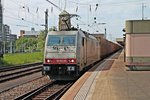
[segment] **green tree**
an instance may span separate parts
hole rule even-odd
[[[43,51],[44,49],[44,47],[46,35],[44,31],[41,31],[39,36],[37,37],[22,37],[18,39],[17,38],[16,45],[16,51],[19,52],[28,52],[39,51]]]
[[[25,39],[26,38],[22,37],[16,40],[16,51],[19,52],[23,51],[23,46]]]
[[[18,39],[17,38],[16,45],[16,51],[21,52],[33,52],[31,51],[36,50],[37,43],[37,39],[33,37],[32,38],[22,37]]]
[[[41,31],[40,35],[38,37],[37,49],[43,51],[44,49],[45,42],[46,36],[45,31]]]

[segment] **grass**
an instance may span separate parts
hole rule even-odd
[[[9,54],[5,54],[3,60],[3,65],[1,60],[0,62],[0,66],[9,66],[18,65],[31,63],[38,62],[42,62],[43,60],[43,52],[34,52],[32,53],[21,53]]]

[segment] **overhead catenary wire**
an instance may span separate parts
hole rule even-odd
[[[17,13],[12,13],[11,15],[5,15],[6,19],[8,18],[12,20],[17,20],[22,23],[23,21],[24,25],[26,23],[29,25],[27,26],[32,26],[32,27],[36,26],[41,27],[41,24],[43,23],[40,23],[39,22],[39,18],[40,20],[40,22],[44,21],[44,18],[40,18],[40,15],[39,17],[38,14],[38,10],[36,9],[34,13],[31,7],[30,9],[29,6],[26,4],[19,2],[21,3],[16,2],[13,1],[15,0],[11,0],[13,4],[15,3],[16,7],[18,7],[18,12],[17,10],[18,13],[18,16],[17,14]],[[20,8],[19,7],[22,7],[24,10],[24,16],[19,16],[19,12]],[[12,10],[14,8],[11,9],[10,7],[12,6],[9,6],[9,8],[6,7],[5,9],[7,14],[10,14]],[[37,17],[36,19],[34,18]],[[11,10],[11,11],[10,11],[8,10]],[[8,12],[9,11],[10,12],[8,13]],[[17,15],[18,17],[16,17]],[[43,14],[44,16],[44,13]],[[29,17],[26,17],[27,16]]]
[[[37,26],[41,26],[37,23],[34,23],[30,21],[23,19],[13,17],[11,16],[5,15],[3,16],[14,20],[16,20],[23,21],[28,23],[33,24]]]
[[[84,3],[81,1],[82,2],[77,2],[72,0],[68,0],[68,2],[72,2],[75,6],[76,4],[76,8],[79,7],[83,6],[87,6],[87,9],[89,5],[90,7],[89,13],[92,12],[94,13],[94,10],[95,12],[96,13],[98,13],[96,11],[99,10],[99,7],[106,6],[121,6],[127,4],[129,6],[130,3],[132,5],[130,6],[137,5],[141,5],[142,2],[145,2],[150,3],[150,1],[146,0],[141,0],[143,1],[139,0],[133,0],[121,2],[117,2],[107,3],[100,2],[96,3]],[[90,14],[86,17],[88,17],[93,14]],[[96,18],[97,14],[95,14],[95,16]],[[95,10],[93,8],[95,7]],[[80,11],[80,9],[77,10]],[[89,19],[91,19],[90,17]]]
[[[44,23],[45,18],[44,20],[44,11],[46,10],[44,10],[40,7],[37,5],[37,7],[34,13],[33,9],[34,8],[27,5],[29,4],[25,4],[24,2],[14,2],[18,0],[10,0],[16,7],[15,8],[18,8],[18,11],[15,9],[15,13],[11,14],[13,15],[10,14],[11,12],[12,10],[13,9],[10,5],[9,8],[10,9],[5,8],[6,9],[7,9],[5,13],[7,14],[3,14],[6,16],[4,16],[6,20],[8,18],[12,20],[17,20],[17,23],[23,22],[23,24],[28,23],[28,24],[28,26],[32,26],[33,25],[29,25],[30,24],[37,25],[35,26],[40,26],[40,28],[43,23],[40,23],[38,22],[40,16],[37,15],[42,12],[43,12],[43,18],[40,18],[41,19],[40,22],[43,22],[41,21],[42,19]],[[23,7],[24,10],[27,10],[25,11],[23,11],[27,14],[28,18],[25,17],[26,16],[20,17],[22,16],[19,17],[17,12],[16,14],[16,10],[18,13],[21,8],[18,7]],[[56,15],[54,15],[53,11],[53,6],[51,12],[52,13],[53,13],[53,15],[56,16]],[[10,10],[11,10],[10,13],[7,12],[9,11],[8,10],[9,10]],[[37,16],[36,20],[35,17],[35,16]],[[30,16],[33,18],[29,18]],[[50,15],[49,17],[51,17]],[[16,26],[18,26],[17,24]]]
[[[78,3],[78,5],[83,6],[89,6],[87,5],[95,6],[95,4],[97,4],[103,6],[112,6],[110,5],[114,6],[112,5],[116,6],[114,5],[118,6],[122,6],[122,4],[128,4],[135,3],[133,4],[138,3],[145,2],[150,3],[150,1],[148,0],[131,0],[133,1],[129,0],[131,1],[118,2],[104,3],[100,2],[96,3],[88,2],[90,3],[82,3],[71,0],[68,0],[68,2],[76,4]]]
[[[96,27],[91,26],[93,25],[87,24],[85,24],[87,23],[83,21],[79,19],[77,20],[84,24],[88,27],[94,30],[94,31],[98,31],[94,28]]]
[[[54,6],[60,11],[62,11],[62,9],[58,6],[49,0],[45,0]]]
[[[91,12],[94,13],[94,11],[99,11],[99,7],[102,6],[112,6],[110,5],[115,6],[120,6],[124,4],[137,3],[135,4],[140,3],[143,1],[145,2],[147,1],[147,2],[149,1],[145,0],[140,1],[142,0],[135,0],[137,1],[133,0],[121,2],[120,0],[120,2],[108,3],[103,3],[102,1],[100,2],[94,3],[88,4],[90,3],[84,3],[85,2],[81,3],[82,1],[79,2],[79,0],[75,1],[71,0],[67,0],[67,2],[74,2],[74,3],[76,6],[77,10],[75,11],[80,12],[80,9],[83,3],[85,6],[87,6],[91,5],[92,7],[91,8]],[[38,9],[38,11],[37,11],[37,7],[34,12],[33,9],[33,8],[28,6],[27,8],[29,9],[28,13],[32,15],[30,16],[36,16],[36,14],[37,12],[40,13],[42,11],[44,11],[43,8],[37,5]],[[20,1],[18,0],[9,0],[14,2],[15,1],[19,1],[20,2],[15,2],[17,4],[15,5],[19,5],[17,6],[21,5],[25,4],[24,3]],[[53,15],[55,14],[55,16],[57,16],[53,11],[55,10],[50,10]],[[88,19],[90,20],[88,21],[92,20],[90,19],[93,18],[93,14],[89,14],[89,16],[92,15],[92,17]],[[62,0],[59,0],[59,2],[61,2],[60,4],[62,5]],[[37,18],[36,20],[34,19],[35,22],[37,22]],[[95,5],[98,4],[98,6]],[[94,16],[95,17],[97,14]],[[51,17],[50,15],[49,17]],[[34,23],[33,21],[32,23]],[[87,25],[90,23],[90,21],[89,23]]]
[[[21,17],[19,17],[18,18],[16,17],[17,15],[9,10],[7,9],[5,9],[6,12],[10,12],[6,14],[10,14],[10,15],[6,15],[6,17],[13,18],[14,19],[22,20],[22,18]],[[41,20],[44,20],[44,19],[41,19]],[[25,19],[26,20],[28,21],[27,19]],[[5,16],[5,13],[4,13]],[[7,10],[7,11],[6,10]],[[16,12],[17,13],[17,12]],[[35,16],[34,16],[35,17]],[[23,19],[24,19],[24,18]]]
[[[27,6],[30,4],[25,4],[24,2],[18,1],[18,2],[15,0],[9,0],[18,7],[23,7],[23,5],[25,10],[27,10],[23,13],[26,13],[26,15],[28,10],[28,14],[31,14],[33,16],[38,16],[38,18],[43,20],[43,18],[41,18],[41,17],[37,15],[40,9],[39,7],[36,7],[36,9],[31,6]],[[42,9],[43,13],[44,15],[44,11]],[[35,9],[34,13],[33,10],[33,9]],[[17,9],[20,10],[22,8]],[[38,9],[38,10],[37,11],[37,9]],[[18,11],[18,13],[19,13],[19,12]]]

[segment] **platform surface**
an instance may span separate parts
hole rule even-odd
[[[117,53],[110,58],[105,59],[105,62],[102,62],[98,67],[87,72],[65,93],[61,99],[62,100],[150,100],[150,71],[126,71],[126,68],[124,64],[123,57],[124,56],[123,51]]]

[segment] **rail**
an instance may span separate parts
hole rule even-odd
[[[13,66],[1,67],[0,68],[0,72],[4,72],[14,70],[28,67],[33,66],[39,65],[43,63],[42,62],[38,62],[36,63],[26,64]]]
[[[23,76],[29,75],[34,73],[42,71],[42,65],[38,65],[40,66],[34,66],[21,69],[11,71],[3,72],[0,73],[0,83],[4,82],[18,78],[22,77]]]
[[[73,83],[71,82],[72,83],[68,82],[66,84],[66,82],[64,83],[60,82],[62,83],[55,81],[53,81],[49,83],[34,90],[20,96],[15,99],[16,100],[28,100],[35,99],[39,98],[37,99],[48,100],[55,100],[60,98],[70,87]]]

